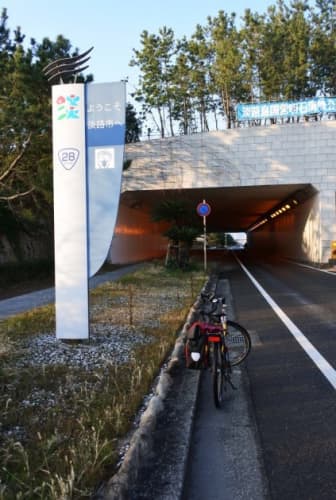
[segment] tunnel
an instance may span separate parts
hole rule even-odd
[[[315,245],[311,244],[314,237],[314,220],[315,206],[318,201],[318,193],[314,187],[309,184],[296,184],[292,185],[280,185],[241,187],[153,190],[147,190],[124,192],[121,197],[118,219],[109,257],[110,261],[116,263],[129,262],[164,256],[168,240],[162,236],[168,224],[153,222],[152,217],[155,207],[164,200],[184,200],[199,220],[200,234],[202,233],[202,218],[197,215],[196,209],[198,204],[204,200],[211,206],[211,212],[206,219],[206,229],[208,233],[234,233],[245,232],[247,236],[247,249],[255,255],[276,255],[304,261],[309,258],[313,261],[318,261],[318,255],[307,255],[307,250]]]

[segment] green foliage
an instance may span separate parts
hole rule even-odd
[[[154,207],[152,214],[152,219],[155,221],[167,221],[172,222],[177,225],[185,224],[186,222],[191,220],[193,212],[191,208],[185,200],[179,198],[175,199],[168,199],[164,200]]]
[[[178,226],[174,225],[167,230],[164,234],[170,239],[174,241],[186,243],[189,246],[191,246],[196,237],[200,234],[200,229],[195,227],[189,226]]]
[[[1,108],[0,119],[0,214],[8,219],[7,227],[15,224],[16,228],[48,238],[52,232],[52,172],[50,86],[42,72],[43,67],[52,60],[76,54],[78,50],[73,51],[70,41],[59,35],[54,43],[45,37],[40,44],[32,39],[26,49],[23,43],[25,37],[18,28],[12,36],[7,26],[8,17],[6,9],[3,8],[0,21],[0,39],[1,43],[0,62],[0,104]]]
[[[152,218],[155,221],[166,221],[172,224],[163,234],[172,241],[168,244],[167,255],[167,262],[171,265],[173,261],[179,267],[184,268],[188,266],[189,260],[189,251],[195,238],[200,234],[201,229],[196,222],[199,222],[195,214],[195,210],[183,199],[178,198],[174,199],[167,199],[162,201],[153,209]]]
[[[130,143],[139,142],[141,133],[141,126],[142,122],[137,116],[136,110],[132,104],[128,103],[126,107],[126,131],[125,142]]]
[[[325,95],[336,95],[336,40],[335,7],[331,0],[318,0],[314,6],[306,0],[294,0],[287,5],[283,0],[279,0],[262,14],[246,9],[239,26],[235,14],[219,11],[217,17],[208,17],[205,26],[198,25],[190,38],[175,39],[173,31],[164,27],[158,35],[143,32],[140,40],[141,48],[135,51],[131,64],[140,67],[139,87],[135,94],[138,101],[142,103],[144,111],[154,120],[158,132],[163,138],[169,131],[172,136],[176,128],[179,133],[188,134],[209,129],[209,120],[212,115],[217,129],[219,116],[223,115],[228,128],[236,125],[235,106],[238,102],[252,102],[270,100],[298,100],[321,93]]]
[[[155,109],[158,114],[158,120],[155,125],[163,138],[166,133],[166,127],[164,117],[164,108],[172,109],[172,90],[170,83],[172,76],[172,58],[175,52],[175,47],[174,32],[165,26],[160,29],[158,35],[148,33],[148,31],[143,31],[141,35],[142,50],[134,50],[134,56],[130,64],[139,67],[142,74],[140,78],[139,87],[135,94],[136,101],[144,103],[144,111],[151,112],[151,108]],[[170,120],[170,134],[174,135],[171,118]]]
[[[7,25],[8,19],[7,10],[3,8],[0,19],[0,196],[0,212],[1,230],[11,241],[20,230],[49,241],[53,228],[52,156],[50,85],[43,73],[43,69],[47,64],[60,58],[70,57],[78,54],[78,49],[74,49],[70,41],[61,35],[57,35],[56,42],[44,37],[41,42],[31,39],[29,44],[24,44],[25,38],[19,27],[12,34]],[[126,134],[126,142],[135,142],[139,140],[141,124],[132,105],[128,105],[126,112],[127,127]],[[93,79],[92,75],[78,75],[77,82],[89,82]]]

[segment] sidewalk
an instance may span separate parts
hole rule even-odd
[[[14,297],[0,301],[0,319],[1,319],[44,305],[54,303],[55,299],[55,288],[49,288],[47,289],[41,290]],[[117,270],[94,276],[89,281],[89,289],[99,286],[98,285],[107,281],[111,281],[116,280],[124,275],[129,273],[135,270],[143,264],[136,264],[126,266]]]

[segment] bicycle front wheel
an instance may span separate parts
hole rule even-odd
[[[213,353],[212,360],[212,372],[213,392],[215,407],[220,408],[223,399],[224,385],[223,360],[221,351],[221,347],[219,343],[214,343],[212,353]]]
[[[239,324],[231,320],[227,320],[227,330],[225,336],[225,343],[228,350],[229,360],[232,367],[239,364],[246,359],[251,349],[251,339],[249,334],[246,329]]]

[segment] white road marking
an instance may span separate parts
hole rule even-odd
[[[264,289],[248,270],[237,256],[236,258],[239,264],[244,271],[261,294],[288,329],[317,367],[327,379],[335,390],[336,388],[336,371],[324,357],[319,352],[304,335],[300,329],[296,326],[286,314],[277,304]]]
[[[296,262],[290,261],[291,264],[297,265],[301,267],[307,268],[313,270],[325,273],[327,274],[336,276],[336,272],[329,271],[324,269],[318,268],[312,266],[306,265],[308,264],[303,264]]]

